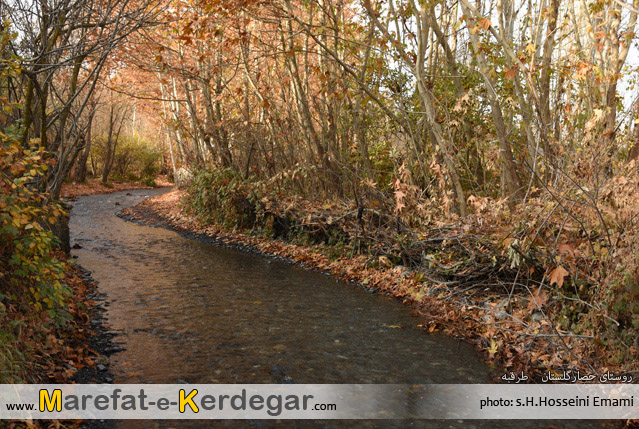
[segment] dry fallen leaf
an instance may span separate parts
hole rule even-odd
[[[556,284],[560,287],[562,287],[564,282],[564,278],[569,275],[569,272],[562,266],[560,265],[550,272],[550,283],[551,285]]]
[[[489,353],[492,358],[497,352],[498,350],[498,344],[493,340],[495,339],[491,339],[491,342],[490,347],[486,348]]]

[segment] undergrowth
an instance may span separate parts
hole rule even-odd
[[[45,337],[52,328],[65,326],[71,317],[67,310],[67,304],[71,291],[64,281],[66,264],[54,254],[56,239],[47,226],[55,223],[64,212],[61,206],[47,199],[46,195],[38,190],[41,181],[51,164],[46,154],[35,140],[26,147],[22,146],[12,131],[0,132],[0,228],[0,383],[23,382],[34,378],[33,367],[36,363],[34,353],[39,344],[46,344]]]

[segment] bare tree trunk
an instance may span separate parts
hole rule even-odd
[[[92,131],[93,119],[96,111],[94,106],[94,108],[89,115],[88,122],[84,139],[85,146],[79,161],[76,178],[79,182],[86,182],[87,170],[87,162],[90,154],[92,142]]]
[[[639,120],[639,105],[638,103],[635,109],[636,111],[636,117],[633,130],[633,145],[630,150],[628,156],[628,160],[630,161],[639,159],[639,123],[635,122]]]
[[[486,88],[487,95],[491,108],[491,112],[499,143],[499,150],[502,163],[502,181],[503,187],[502,191],[505,196],[514,200],[518,200],[522,198],[525,191],[522,186],[519,178],[511,146],[508,140],[508,134],[501,107],[498,97],[495,91],[496,83],[495,79],[489,76],[489,68],[484,53],[480,50],[479,43],[479,37],[475,31],[470,31],[470,38],[473,49],[477,56],[480,72],[483,78]],[[466,7],[466,3],[463,3],[463,7],[467,15],[471,16],[471,11]]]
[[[110,172],[114,163],[119,136],[125,121],[124,120],[125,115],[124,111],[120,112],[115,110],[116,107],[113,103],[110,108],[108,137],[106,142],[107,150],[104,162],[102,176],[102,183],[107,183]]]

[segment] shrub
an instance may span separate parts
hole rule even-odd
[[[141,181],[149,186],[155,186],[155,179],[159,173],[161,168],[162,152],[146,140],[138,136],[124,135],[119,138],[114,157],[113,167],[111,172],[114,177],[123,180]],[[91,153],[99,172],[103,168],[106,151],[106,136],[100,136],[95,139],[95,143],[92,147]]]
[[[251,179],[243,179],[240,174],[230,169],[202,169],[195,174],[187,190],[187,195],[184,202],[188,212],[194,215],[200,220],[207,223],[214,222],[233,228],[249,228],[253,226],[257,217],[257,204],[258,198],[255,191],[249,186]]]
[[[52,202],[37,189],[48,167],[46,152],[34,142],[26,149],[12,134],[0,132],[0,230],[0,369],[0,383],[14,382],[22,378],[19,371],[26,358],[18,344],[18,332],[24,331],[24,324],[43,330],[52,325],[62,326],[70,319],[65,304],[70,293],[63,281],[65,264],[54,256],[53,249],[57,240],[43,225],[47,223],[53,224],[59,216],[64,215],[62,207]]]

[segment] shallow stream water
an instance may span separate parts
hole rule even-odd
[[[393,299],[369,293],[358,287],[338,282],[328,277],[260,256],[223,248],[188,239],[175,232],[131,223],[116,216],[117,211],[167,190],[137,190],[81,197],[74,203],[70,223],[72,243],[82,247],[72,251],[80,264],[91,272],[108,301],[107,320],[124,350],[111,356],[111,370],[117,383],[479,383],[490,382],[490,369],[470,345],[442,335],[425,333],[416,326],[423,321],[411,314],[411,310]],[[441,426],[467,426],[459,422],[440,422]],[[435,422],[412,423],[432,427]],[[181,427],[173,423],[166,423],[166,427]],[[475,424],[491,428],[495,424]]]

